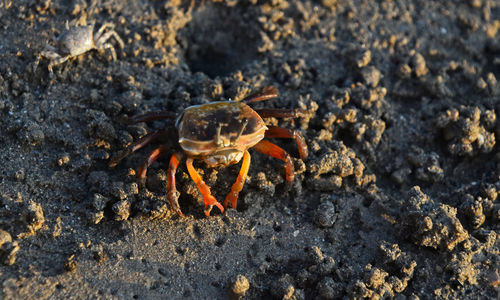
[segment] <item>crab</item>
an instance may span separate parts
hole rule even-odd
[[[39,61],[42,57],[46,58],[50,61],[48,67],[49,72],[53,73],[53,66],[61,64],[69,59],[80,55],[94,49],[100,50],[103,49],[110,49],[114,61],[117,59],[116,52],[112,44],[108,43],[108,40],[113,36],[118,43],[121,49],[124,47],[124,42],[117,33],[113,30],[115,24],[109,23],[105,23],[94,34],[94,24],[88,25],[79,25],[71,26],[66,22],[66,28],[57,38],[53,37],[52,40],[54,45],[46,44],[44,48],[39,55],[35,64],[36,67]]]
[[[181,160],[186,157],[187,171],[203,197],[205,215],[209,216],[214,205],[222,212],[231,204],[232,208],[236,210],[238,196],[244,185],[249,169],[251,157],[248,150],[252,148],[262,153],[281,160],[285,163],[285,178],[288,183],[294,182],[294,164],[290,155],[282,148],[263,138],[286,138],[295,139],[301,160],[305,160],[308,155],[308,149],[303,135],[296,130],[274,126],[266,125],[263,119],[272,117],[281,118],[295,118],[303,116],[305,111],[298,109],[252,109],[249,104],[277,97],[278,93],[275,87],[270,86],[264,88],[259,92],[251,95],[240,101],[216,101],[200,105],[190,106],[177,116],[169,111],[152,112],[132,117],[130,121],[134,123],[151,121],[161,119],[175,119],[175,125],[178,135],[178,145],[180,150],[173,153],[170,159],[167,174],[167,197],[171,208],[180,216],[184,216],[179,206],[178,199],[180,195],[176,188],[175,175]],[[211,193],[210,188],[193,166],[193,160],[201,160],[209,167],[223,167],[237,163],[242,160],[241,168],[236,179],[222,206]],[[143,147],[167,132],[167,127],[147,134],[113,157],[109,163],[110,168],[116,166],[122,159]],[[142,163],[136,174],[141,188],[145,185],[146,175],[148,167],[160,157],[166,155],[170,148],[165,144],[153,150]]]

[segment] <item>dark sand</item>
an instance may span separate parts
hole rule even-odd
[[[432,298],[493,299],[499,297],[500,249],[500,156],[495,141],[500,138],[499,101],[500,53],[500,2],[491,0],[447,1],[236,1],[197,1],[191,9],[188,1],[56,1],[0,0],[0,280],[0,296],[6,299],[218,299],[242,297],[246,299],[310,299],[367,298],[428,299]],[[108,168],[109,158],[146,133],[162,128],[169,122],[126,124],[125,118],[149,111],[168,110],[179,114],[188,106],[216,100],[241,99],[269,84],[278,87],[280,97],[254,105],[258,108],[308,108],[307,118],[270,120],[270,124],[296,129],[305,135],[311,156],[302,163],[293,140],[273,139],[295,158],[296,178],[288,193],[285,188],[284,163],[251,150],[252,160],[248,180],[241,193],[238,208],[221,214],[215,209],[205,218],[202,200],[183,163],[176,174],[180,206],[186,217],[181,218],[169,209],[166,191],[168,156],[150,166],[146,189],[138,189],[133,171],[160,142],[154,143],[126,158],[116,168]],[[54,76],[49,76],[47,58],[36,67],[35,60],[51,36],[63,33],[66,21],[95,22],[97,28],[110,21],[126,44],[122,50],[114,38],[109,39],[119,58],[113,62],[111,52],[94,50],[54,67]],[[219,201],[223,200],[239,172],[239,165],[211,170],[199,162],[195,164]],[[175,134],[162,142],[175,148]]]

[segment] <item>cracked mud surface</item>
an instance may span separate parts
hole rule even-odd
[[[220,1],[4,1],[0,1],[0,138],[0,296],[7,299],[97,298],[108,299],[230,299],[447,298],[498,298],[500,281],[500,158],[496,141],[500,136],[500,86],[500,3],[488,0],[469,0],[461,4],[439,1]],[[300,161],[294,140],[273,139],[293,156],[297,176],[290,189],[285,189],[284,162],[250,150],[252,158],[248,179],[240,195],[237,209],[204,217],[202,199],[182,162],[176,177],[184,219],[169,209],[166,190],[168,156],[161,158],[150,167],[145,188],[139,188],[134,173],[145,157],[162,142],[175,150],[175,136],[168,135],[125,158],[114,168],[108,168],[109,159],[139,138],[167,125],[168,121],[128,124],[126,118],[150,111],[182,112],[187,106],[225,99],[238,100],[271,84],[279,89],[279,98],[255,104],[257,108],[307,108],[307,117],[296,119],[270,119],[268,123],[302,131],[309,147],[309,159]],[[54,76],[49,75],[47,58],[34,63],[47,42],[64,31],[66,22],[95,23],[96,30],[109,21],[126,44],[122,50],[114,38],[107,40],[116,50],[118,59],[113,61],[110,50],[93,50],[54,67]],[[239,172],[238,165],[211,170],[198,161],[195,165],[218,200],[222,202]]]

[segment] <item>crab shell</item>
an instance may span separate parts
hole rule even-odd
[[[212,167],[225,166],[239,162],[243,155],[244,151],[252,147],[264,138],[265,132],[268,129],[259,114],[243,102],[229,101],[218,101],[201,105],[191,106],[187,108],[178,118],[176,122],[176,127],[178,131],[179,140],[178,141],[180,146],[189,157],[202,160]],[[216,132],[220,129],[220,133]]]
[[[86,26],[79,26],[70,28],[59,36],[56,41],[56,46],[63,54],[68,55],[77,56],[86,52],[94,48],[95,44],[93,37],[93,26],[90,25]]]

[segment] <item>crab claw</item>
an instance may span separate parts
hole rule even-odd
[[[206,216],[210,216],[210,213],[214,205],[217,206],[222,214],[224,212],[224,208],[221,203],[220,203],[211,195],[205,195],[203,198],[205,205],[205,207],[204,211]]]
[[[224,207],[211,195],[210,188],[206,184],[201,177],[194,168],[192,164],[194,159],[188,158],[186,161],[186,165],[189,173],[192,179],[197,186],[201,194],[202,194],[205,206],[205,210],[204,211],[206,216],[209,216],[213,205],[217,206],[221,212],[224,212]]]
[[[180,217],[184,217],[184,215],[181,210],[179,205],[178,200],[180,193],[176,190],[171,189],[168,193],[168,199],[171,209],[175,211]]]
[[[228,208],[227,207],[228,204],[231,203],[231,207],[234,209],[236,209],[237,208],[238,192],[230,192],[226,197],[224,203],[224,207]]]

